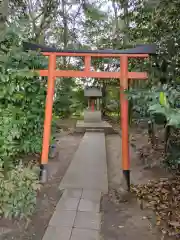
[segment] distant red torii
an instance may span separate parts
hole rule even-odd
[[[127,184],[128,190],[130,189],[130,170],[129,147],[128,120],[128,101],[124,93],[124,90],[128,89],[128,79],[147,79],[147,72],[128,72],[128,58],[148,58],[148,56],[156,53],[156,46],[153,44],[141,45],[131,49],[123,50],[59,50],[55,48],[42,46],[37,44],[30,43],[24,42],[23,44],[25,50],[39,50],[44,55],[49,57],[49,65],[48,70],[39,70],[40,76],[48,76],[48,87],[47,91],[46,104],[44,126],[43,140],[41,162],[41,179],[44,183],[47,179],[47,168],[49,149],[51,130],[52,113],[53,101],[55,82],[55,77],[78,77],[105,78],[120,78],[120,83],[121,119],[122,141],[122,167],[124,176]],[[91,71],[91,57],[112,58],[119,58],[120,64],[120,72],[101,72]],[[84,71],[66,70],[56,70],[56,56],[85,57],[85,66]]]

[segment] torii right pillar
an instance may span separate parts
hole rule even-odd
[[[128,80],[131,79],[147,79],[147,73],[145,72],[129,72],[128,69],[128,58],[132,56],[132,55],[125,54],[120,57],[120,94],[121,114],[121,121],[122,141],[122,157],[121,155],[122,163],[122,167],[124,178],[126,182],[127,186],[127,190],[130,191],[130,168],[129,139],[128,127],[129,123],[128,110],[128,100],[126,95],[123,91],[128,90]],[[148,54],[138,54],[133,56],[135,58],[141,57],[146,58],[148,57]]]
[[[120,94],[121,114],[121,121],[122,141],[122,164],[123,174],[127,184],[128,191],[130,191],[130,166],[129,147],[129,142],[128,123],[128,101],[127,96],[125,96],[124,90],[128,89],[128,56],[125,55],[120,58],[120,70],[121,74],[120,79]]]

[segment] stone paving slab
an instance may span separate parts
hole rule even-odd
[[[69,240],[71,236],[72,230],[72,228],[66,227],[57,227],[49,226],[46,231],[45,236],[44,234],[43,240]]]
[[[104,133],[86,132],[84,136],[77,151],[76,152],[72,161],[65,175],[60,184],[60,189],[77,189],[98,190],[104,193],[108,192],[107,164],[106,159],[106,154],[105,137]]]
[[[102,131],[106,133],[107,134],[112,134],[116,133],[112,127],[109,123],[105,121],[97,122],[86,122],[79,120],[81,121],[77,121],[75,132],[81,133],[90,132],[88,131],[93,132],[102,132]]]
[[[98,230],[99,232],[100,228],[101,220],[101,215],[100,213],[88,212],[77,212],[77,214],[74,225],[75,228],[83,229]]]
[[[62,198],[59,202],[56,207],[56,211],[64,210],[67,211],[76,211],[78,207],[80,200],[81,199],[75,198]]]
[[[85,122],[82,120],[78,120],[77,123],[78,124],[75,126],[80,127],[97,128],[101,128],[99,127],[106,128],[112,128],[112,127],[109,123],[105,121],[95,122]]]
[[[76,198],[80,199],[82,195],[83,191],[83,189],[67,189],[65,190],[64,191],[62,197],[63,198]]]
[[[81,199],[79,204],[78,211],[87,212],[94,212],[98,213],[100,210],[100,202],[94,201],[93,201],[90,199]]]
[[[82,194],[82,199],[86,199],[91,200],[95,202],[99,203],[101,199],[101,192],[97,190],[89,190],[83,189]]]
[[[56,209],[50,221],[49,225],[55,227],[73,227],[76,215],[76,211],[68,211]]]
[[[75,228],[72,233],[72,235],[70,239],[71,240],[99,240],[99,232],[96,230],[80,229]]]

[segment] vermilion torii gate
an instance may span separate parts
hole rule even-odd
[[[52,112],[54,91],[55,85],[55,78],[57,77],[96,78],[101,78],[105,79],[110,78],[118,78],[120,82],[121,121],[122,141],[122,165],[123,173],[127,183],[128,189],[130,189],[130,170],[129,147],[128,118],[128,101],[125,95],[124,90],[128,89],[128,79],[147,79],[147,72],[128,72],[128,58],[147,58],[151,54],[155,54],[156,50],[155,45],[142,45],[132,49],[124,50],[60,50],[53,48],[43,46],[29,43],[24,43],[24,48],[27,50],[39,50],[45,56],[49,56],[49,63],[48,70],[39,70],[40,76],[48,76],[48,83],[45,112],[44,129],[42,150],[41,163],[41,179],[44,183],[47,179],[47,170],[49,147],[51,131]],[[91,57],[106,58],[115,58],[119,59],[120,65],[120,72],[101,72],[91,71]],[[85,66],[83,71],[68,70],[56,70],[56,58],[62,56],[67,57],[84,57],[85,62]]]

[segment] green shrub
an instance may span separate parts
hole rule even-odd
[[[22,39],[10,29],[4,36],[0,36],[0,159],[3,161],[7,171],[9,170],[9,162],[13,161],[21,153],[34,153],[41,152],[42,133],[43,128],[44,114],[46,91],[46,80],[42,78],[38,75],[37,71],[33,71],[33,69],[42,69],[47,65],[46,58],[35,52],[25,52],[22,47]]]
[[[153,122],[159,125],[163,125],[165,129],[164,139],[165,147],[165,152],[167,156],[166,157],[165,162],[174,169],[180,169],[180,156],[175,153],[178,152],[179,154],[179,142],[177,141],[179,137],[177,133],[176,138],[177,144],[173,141],[171,139],[173,131],[178,133],[180,129],[180,85],[175,82],[170,83],[172,84],[165,84],[142,89],[131,89],[126,92],[129,99],[133,101],[133,110],[139,112],[141,117],[143,116],[142,112]],[[150,131],[154,131],[152,128]]]
[[[3,164],[4,163],[0,162],[0,216],[7,218],[27,218],[32,215],[33,212],[35,208],[37,195],[37,191],[40,187],[39,181],[38,178],[38,173],[37,169],[34,168],[30,169],[29,167],[23,168],[25,167],[21,164],[15,167],[11,170],[5,175],[3,173],[4,169],[3,168]]]

